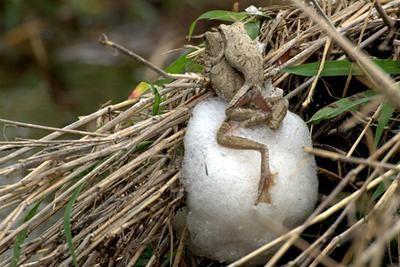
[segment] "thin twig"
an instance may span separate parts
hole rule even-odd
[[[198,74],[174,74],[168,73],[163,70],[159,67],[148,61],[139,55],[132,51],[116,43],[109,40],[107,36],[108,35],[102,34],[99,39],[99,42],[104,45],[118,50],[119,51],[128,56],[145,65],[160,75],[166,78],[173,79],[179,79],[198,80],[207,83],[207,79],[205,77]]]
[[[390,30],[395,30],[394,25],[394,21],[390,18],[382,7],[380,3],[380,0],[375,0],[374,2],[374,6],[380,16],[386,25]]]
[[[345,162],[353,163],[357,164],[361,164],[377,168],[390,169],[397,171],[400,171],[400,169],[397,165],[393,164],[385,163],[378,161],[368,159],[358,158],[340,154],[336,152],[328,151],[326,150],[309,147],[304,147],[304,151],[308,153],[310,153],[320,157],[328,158],[332,160],[339,160]]]
[[[328,52],[331,46],[331,40],[329,37],[326,41],[325,47],[323,53],[320,64],[318,69],[317,74],[313,80],[308,94],[306,100],[302,103],[302,107],[305,108],[311,103],[313,94],[317,84],[320,76],[324,68]]]
[[[90,132],[78,130],[63,129],[54,127],[44,126],[33,124],[20,122],[4,119],[0,119],[0,122],[7,123],[5,124],[13,125],[30,128],[40,129],[49,131],[66,133],[73,134],[85,135],[101,137],[107,137],[107,135],[105,134]]]

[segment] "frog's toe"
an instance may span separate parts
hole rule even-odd
[[[274,185],[275,181],[275,177],[277,176],[277,173],[270,173],[266,175],[262,175],[260,180],[257,197],[255,202],[255,206],[261,203],[271,204],[271,199],[270,188]]]

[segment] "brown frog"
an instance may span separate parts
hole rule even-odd
[[[227,117],[217,132],[217,142],[223,146],[236,149],[247,149],[256,150],[261,153],[261,174],[257,196],[255,204],[262,202],[271,203],[269,191],[274,182],[274,177],[269,166],[269,151],[266,146],[252,140],[231,135],[230,132],[234,121],[239,122],[239,127],[251,127],[265,124],[272,129],[279,128],[288,108],[288,102],[283,96],[283,91],[278,88],[274,88],[269,81],[265,86],[263,76],[263,61],[261,52],[245,31],[243,23],[237,22],[231,25],[220,25],[217,31],[206,32],[205,36],[206,42],[206,55],[207,59],[206,71],[210,77],[211,85],[216,94],[229,102],[225,112]]]

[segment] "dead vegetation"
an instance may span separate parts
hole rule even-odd
[[[0,187],[0,211],[7,211],[8,215],[0,224],[0,252],[3,256],[0,266],[6,266],[18,259],[18,266],[70,266],[76,260],[79,266],[204,266],[204,261],[184,250],[183,241],[186,234],[176,235],[172,228],[172,218],[177,209],[184,204],[184,193],[179,181],[179,171],[183,150],[182,140],[191,109],[196,103],[211,95],[201,75],[168,76],[177,80],[163,85],[158,96],[149,92],[139,99],[107,106],[61,129],[47,128],[51,133],[40,140],[1,141],[0,176],[18,175],[23,177],[16,182]],[[298,266],[338,265],[373,266],[398,263],[400,255],[399,243],[400,221],[398,213],[399,198],[397,153],[400,145],[398,115],[394,112],[385,128],[381,145],[375,148],[372,141],[378,119],[383,107],[382,97],[378,97],[350,115],[342,115],[312,126],[315,149],[307,147],[307,151],[319,157],[321,200],[316,209],[306,222],[229,266],[238,266],[255,256],[278,245],[278,250],[265,266],[283,265]],[[374,57],[399,60],[399,42],[397,37],[400,1],[374,2],[338,0],[334,4],[322,0],[319,13],[296,1],[293,6],[267,8],[259,38],[266,46],[264,59],[265,77],[272,78],[275,85],[284,89],[292,110],[307,119],[324,105],[373,87],[394,107],[400,106],[399,91],[395,82],[369,61]],[[338,78],[320,78],[325,61],[349,58],[358,64],[366,75],[360,76],[349,75]],[[283,67],[317,61],[321,62],[317,75],[309,78],[294,76],[282,71]],[[25,231],[31,232],[44,223],[47,229],[36,238],[24,240]],[[161,111],[157,116],[152,113],[156,99],[164,99],[158,106]],[[95,122],[96,130],[90,133],[84,126]],[[6,124],[22,127],[37,127],[8,121]],[[72,236],[73,251],[68,243],[68,231]],[[202,53],[201,47],[192,56]],[[19,259],[15,256],[20,244]],[[324,12],[329,21],[320,16]]]

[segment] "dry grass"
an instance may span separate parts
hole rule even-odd
[[[193,76],[181,76],[175,81],[162,87],[159,93],[164,97],[161,115],[152,116],[150,111],[154,101],[153,94],[146,94],[140,99],[107,106],[62,129],[46,128],[52,133],[39,140],[25,140],[5,141],[1,143],[0,175],[22,175],[20,181],[0,187],[0,211],[9,210],[8,215],[0,224],[0,253],[4,256],[0,266],[7,266],[12,260],[10,252],[19,233],[24,230],[32,231],[45,223],[46,229],[40,236],[22,244],[19,266],[69,266],[73,260],[64,233],[65,222],[59,217],[69,203],[74,204],[71,215],[73,244],[79,266],[142,266],[140,262],[145,257],[147,266],[197,266],[202,260],[184,251],[185,230],[180,237],[173,233],[171,220],[177,209],[184,204],[184,193],[179,181],[179,172],[183,151],[182,140],[191,109],[194,105],[212,94],[205,86],[202,79],[187,79]],[[312,127],[315,145],[322,149],[307,148],[320,159],[321,202],[306,222],[229,266],[239,266],[259,254],[279,244],[279,249],[268,262],[267,267],[286,263],[290,266],[346,265],[363,266],[379,266],[383,263],[399,263],[400,251],[396,246],[400,231],[398,174],[399,168],[396,156],[400,143],[399,123],[396,115],[386,128],[383,144],[375,150],[370,141],[382,104],[375,101],[351,118],[342,116]],[[399,13],[400,0],[388,1],[381,6],[375,2],[337,0],[335,4],[323,1],[320,7],[330,21],[325,20],[311,9],[296,1],[297,6],[266,9],[271,18],[263,23],[259,39],[266,44],[265,65],[265,77],[272,78],[275,85],[284,88],[292,110],[307,119],[326,102],[349,95],[356,78],[359,86],[374,87],[394,106],[400,106],[399,92],[393,80],[386,76],[370,62],[373,51],[379,51],[378,46],[392,36]],[[309,78],[295,77],[281,71],[283,67],[310,62],[341,59],[349,57],[366,72],[366,77],[347,77],[337,92],[328,81],[321,82],[319,75]],[[37,212],[29,221],[21,222],[26,213],[38,202],[42,202]],[[389,43],[390,59],[399,58],[399,44]],[[383,193],[373,200],[370,193],[379,186]],[[88,132],[85,127],[90,123],[96,123],[96,131]],[[300,238],[303,231],[314,236]],[[334,141],[348,139],[348,144]],[[75,204],[70,200],[78,193]],[[345,121],[346,133],[342,131]],[[5,122],[17,126],[15,122]],[[37,127],[19,124],[24,127]]]

